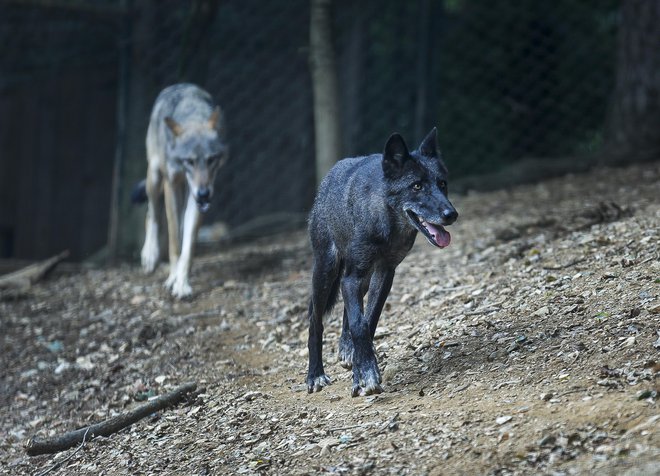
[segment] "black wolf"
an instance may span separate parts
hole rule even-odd
[[[146,178],[133,193],[133,200],[148,198],[145,241],[141,254],[142,267],[148,274],[154,270],[160,257],[159,236],[161,199],[164,194],[168,231],[170,272],[165,284],[176,298],[188,297],[192,292],[188,279],[192,259],[193,247],[200,221],[200,212],[208,210],[213,192],[216,173],[227,158],[228,148],[224,139],[223,121],[219,107],[215,105],[209,93],[192,84],[177,84],[166,88],[159,94],[152,111],[146,139],[148,167]],[[179,224],[181,212],[184,208],[182,228]],[[180,203],[182,196],[187,196],[186,203]]]
[[[339,359],[344,367],[353,369],[352,397],[382,392],[380,375],[373,346],[373,339],[380,315],[391,288],[396,268],[412,247],[418,231],[435,247],[444,248],[450,244],[450,236],[444,227],[453,223],[459,215],[447,198],[447,170],[438,151],[435,127],[415,151],[410,152],[400,134],[393,134],[386,142],[383,154],[340,160],[330,171],[321,183],[309,220],[309,229],[313,253],[312,295],[309,307],[309,366],[307,380],[308,392],[319,391],[331,382],[324,371],[322,359],[323,316],[331,310],[341,288],[344,304],[343,323],[339,346]],[[368,293],[366,311],[362,299]]]

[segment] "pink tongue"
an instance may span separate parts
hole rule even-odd
[[[449,246],[451,239],[450,234],[440,225],[434,225],[425,221],[423,224],[434,238],[434,240],[439,247],[445,247]]]

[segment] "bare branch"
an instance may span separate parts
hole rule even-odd
[[[89,441],[97,436],[108,436],[127,427],[148,415],[177,404],[188,394],[194,391],[198,385],[194,382],[190,382],[176,388],[170,393],[160,396],[137,408],[127,413],[119,415],[99,423],[70,432],[63,435],[44,439],[31,438],[26,445],[27,455],[32,456],[54,453],[68,449],[85,440],[85,434],[90,433]]]

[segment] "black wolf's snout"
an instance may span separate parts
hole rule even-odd
[[[196,196],[197,194],[196,198],[198,202],[208,202],[210,199],[210,192],[209,188],[203,187],[198,190]]]
[[[448,209],[443,210],[442,214],[443,222],[444,225],[450,225],[455,222],[458,217],[458,214],[456,210],[452,208],[448,208]]]

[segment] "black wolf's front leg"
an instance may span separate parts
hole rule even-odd
[[[352,369],[354,352],[347,311],[344,306],[343,315],[342,329],[339,341],[338,350],[338,360],[340,365],[346,369]]]
[[[357,275],[347,274],[342,281],[342,290],[353,346],[353,377],[352,396],[358,396],[369,395],[382,392],[380,385],[380,376],[373,346],[373,340],[368,319],[364,316],[361,288],[362,280]]]
[[[370,328],[371,338],[373,339],[379,320],[381,314],[392,285],[395,272],[394,268],[384,268],[376,270],[373,274],[369,287],[368,303],[366,313]]]

